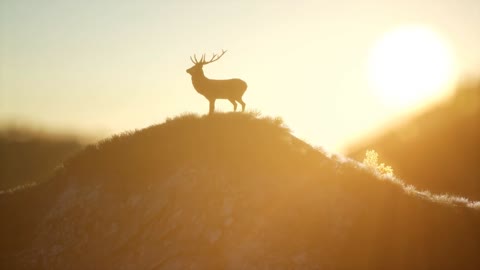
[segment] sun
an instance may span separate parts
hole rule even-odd
[[[453,53],[448,44],[439,34],[425,26],[400,26],[385,34],[375,43],[370,52],[368,65],[369,79],[371,85],[381,100],[388,106],[405,107],[415,106],[446,93],[456,78]]]

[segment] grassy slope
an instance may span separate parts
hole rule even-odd
[[[37,133],[25,130],[0,130],[0,190],[6,190],[31,183],[45,180],[52,176],[55,169],[62,164],[62,161],[80,150],[84,146],[75,139],[64,136],[55,136]]]
[[[68,265],[80,269],[96,267],[105,268],[159,269],[186,268],[193,264],[198,269],[256,269],[478,269],[480,265],[477,256],[480,251],[480,218],[477,204],[432,196],[408,189],[400,182],[381,178],[354,162],[326,155],[292,136],[279,119],[261,118],[246,114],[217,114],[203,117],[187,115],[136,132],[126,133],[89,147],[65,163],[65,167],[49,182],[28,190],[0,196],[1,219],[12,221],[0,227],[2,241],[0,262],[13,268],[41,258],[38,268],[61,269]]]
[[[458,89],[456,93],[450,100],[431,109],[420,115],[414,117],[401,126],[393,129],[381,136],[370,141],[359,143],[351,149],[349,156],[362,160],[367,149],[374,149],[379,153],[381,160],[394,168],[395,174],[407,182],[421,189],[426,189],[436,193],[445,193],[456,194],[480,201],[480,81],[474,81],[465,84]]]

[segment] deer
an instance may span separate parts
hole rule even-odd
[[[237,102],[242,105],[242,112],[244,112],[246,103],[241,99],[247,88],[246,82],[238,78],[223,80],[217,80],[209,79],[204,75],[203,66],[217,61],[228,51],[222,49],[222,53],[218,55],[214,53],[211,59],[207,61],[204,53],[199,61],[194,53],[193,59],[190,55],[190,59],[194,65],[185,71],[191,75],[191,77],[193,86],[195,90],[209,101],[209,114],[214,113],[216,99],[228,99],[233,105],[234,112],[236,112],[237,106]]]

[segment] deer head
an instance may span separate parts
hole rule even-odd
[[[205,60],[205,55],[204,53],[200,59],[201,60],[197,60],[196,55],[193,56],[193,59],[191,56],[190,59],[194,65],[190,68],[186,70],[186,72],[193,76],[196,75],[203,75],[203,69],[202,71],[203,65],[207,64],[212,63],[218,60],[228,51],[222,49],[222,53],[220,55],[214,54],[210,60]]]

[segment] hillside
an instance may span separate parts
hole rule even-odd
[[[55,169],[62,164],[62,161],[82,149],[83,145],[78,139],[64,135],[55,135],[43,134],[25,129],[5,128],[7,129],[0,129],[0,190],[4,190],[23,185],[27,185],[34,182],[40,182],[45,180],[52,176]]]
[[[360,142],[351,148],[349,155],[361,161],[367,149],[376,149],[383,161],[393,166],[397,175],[408,183],[422,189],[427,189],[433,192],[454,194],[480,200],[480,80],[472,80],[461,85],[450,99],[412,118],[400,125],[371,140]]]
[[[463,199],[438,196],[419,192],[393,178],[382,177],[358,163],[326,154],[293,137],[280,119],[262,118],[251,114],[229,113],[206,116],[185,115],[139,131],[126,133],[90,146],[66,162],[51,180],[29,189],[0,195],[0,255],[0,269],[480,269],[480,210],[480,204]]]

